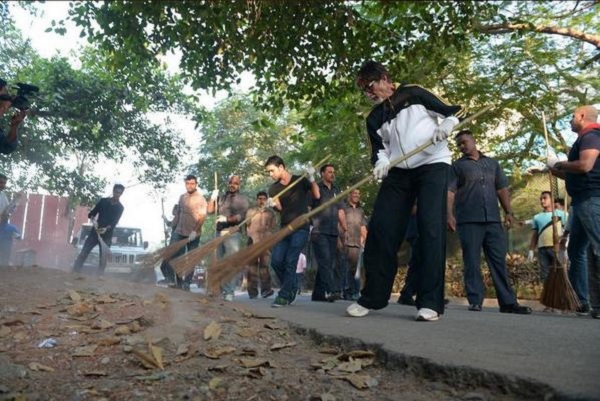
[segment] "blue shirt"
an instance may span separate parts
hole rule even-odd
[[[0,224],[0,243],[5,244],[13,243],[12,242],[15,237],[15,236],[19,236],[21,235],[18,229],[15,225],[7,223],[5,224]]]

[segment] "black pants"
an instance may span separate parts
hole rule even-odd
[[[358,302],[361,306],[371,309],[381,309],[387,306],[398,266],[397,254],[405,236],[413,205],[417,199],[418,256],[419,264],[416,270],[416,300],[417,308],[428,308],[434,310],[440,314],[444,313],[444,284],[446,237],[446,209],[448,174],[449,165],[444,163],[435,163],[408,170],[392,168],[389,174],[383,181],[375,202],[373,215],[370,221],[364,254],[364,262],[366,281]]]
[[[92,229],[88,235],[81,251],[75,261],[73,268],[74,272],[79,272],[82,268],[85,261],[94,247],[100,245],[96,232]],[[99,266],[96,275],[102,275],[105,271],[107,260],[107,255],[102,255],[102,250],[100,246],[99,253]],[[104,242],[110,247],[112,240],[112,232],[101,235]]]
[[[412,237],[406,239],[410,246],[408,267],[407,271],[404,285],[400,293],[400,298],[405,299],[411,299],[416,293],[416,283],[417,273],[418,260],[417,262],[418,254],[418,237]]]
[[[322,234],[311,234],[311,240],[314,252],[317,262],[317,272],[312,297],[324,297],[326,293],[340,292],[339,284],[336,280],[337,275],[335,271],[337,263],[337,236]]]

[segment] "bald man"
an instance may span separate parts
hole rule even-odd
[[[595,318],[600,318],[600,161],[598,157],[600,153],[600,125],[598,121],[598,110],[593,106],[587,105],[576,108],[571,120],[571,130],[579,135],[568,153],[568,161],[558,161],[555,155],[548,155],[548,166],[554,175],[565,179],[567,191],[572,198],[572,206],[570,238],[568,249],[568,255],[571,262],[569,273],[569,278],[582,306],[576,311],[581,315],[591,314]],[[591,244],[591,251],[589,255],[585,253]]]
[[[236,226],[242,222],[246,217],[249,206],[249,201],[244,195],[240,194],[241,178],[237,175],[231,175],[228,181],[227,191],[219,198],[217,190],[213,191],[207,209],[208,214],[214,213],[218,214],[216,220],[216,226],[217,236],[228,235],[227,239],[220,245],[217,251],[217,256],[220,258],[236,253],[240,250],[241,242],[241,235],[239,231],[229,232]],[[223,283],[221,287],[222,296],[227,301],[233,302],[236,278],[227,283]]]

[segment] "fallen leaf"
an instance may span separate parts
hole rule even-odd
[[[68,290],[67,293],[68,296],[72,301],[77,302],[81,301],[82,299],[82,297],[77,291],[73,290]]]
[[[253,368],[261,366],[269,366],[269,361],[265,359],[260,358],[256,359],[250,359],[242,358],[238,360],[244,367],[249,368]]]
[[[155,346],[150,343],[149,344],[149,349],[156,362],[157,366],[162,370],[164,370],[163,360],[162,355],[162,348]]]
[[[258,352],[256,349],[248,347],[244,347],[241,352],[241,355],[248,356],[255,356],[259,353]]]
[[[237,334],[241,337],[246,338],[255,337],[258,333],[258,331],[254,329],[246,328],[239,330]]]
[[[210,390],[214,390],[219,386],[223,379],[219,378],[220,377],[217,377],[213,378],[209,381],[208,386]]]
[[[351,374],[351,375],[339,377],[340,379],[344,379],[351,383],[355,387],[358,389],[366,389],[374,387],[378,385],[378,381],[370,376],[369,375],[365,375]]]
[[[223,355],[234,353],[236,350],[236,348],[231,346],[226,346],[224,347],[218,347],[210,349],[205,350],[204,355],[211,359],[217,359],[221,357]]]
[[[55,369],[51,367],[35,362],[32,362],[28,364],[29,369],[35,371],[40,371],[51,372],[55,371]]]
[[[103,330],[111,328],[115,326],[115,324],[107,320],[103,319],[99,319],[99,320],[93,322],[91,326],[92,329],[99,329]]]
[[[222,330],[221,325],[214,321],[212,321],[204,330],[204,340],[208,341],[209,340],[213,339],[217,340],[220,335]]]
[[[16,333],[15,333],[13,337],[13,339],[17,340],[18,341],[22,341],[28,338],[28,333],[24,331],[20,331]]]
[[[78,347],[75,350],[71,355],[71,356],[76,357],[88,357],[93,356],[98,346],[98,345],[94,344],[90,344],[90,345]]]
[[[69,315],[76,316],[80,316],[82,315],[93,311],[93,307],[90,305],[84,302],[76,302],[76,303],[70,306],[66,309],[66,311]]]
[[[187,354],[190,348],[190,344],[186,343],[179,345],[175,354],[178,355],[182,355]]]
[[[208,368],[209,371],[224,372],[225,372],[229,365],[223,364],[219,365],[217,365],[209,367]]]
[[[132,333],[136,333],[142,330],[142,327],[138,321],[136,320],[137,321],[133,321],[129,327],[129,328]]]
[[[114,334],[118,336],[121,335],[127,335],[131,334],[131,331],[129,327],[127,326],[120,326],[115,329]]]
[[[154,360],[153,356],[146,353],[142,351],[135,349],[132,350],[132,351],[134,355],[135,355],[139,358],[141,362],[143,367],[150,369],[158,368],[157,362]]]
[[[295,342],[289,342],[285,343],[277,343],[271,346],[270,350],[273,351],[280,350],[282,349],[296,346],[298,344]]]
[[[111,303],[115,303],[118,301],[109,295],[107,293],[96,298],[96,302],[106,304]]]
[[[121,339],[117,337],[110,337],[106,338],[103,338],[96,341],[96,344],[100,346],[110,346],[119,344],[121,341]]]
[[[11,331],[10,327],[2,326],[0,328],[0,338],[5,337],[11,334],[12,331]]]
[[[319,350],[318,352],[324,354],[328,354],[337,355],[339,351],[338,350],[337,348],[331,347],[329,348],[324,348]]]
[[[351,358],[355,359],[360,358],[375,358],[376,354],[372,351],[362,350],[355,350],[345,353],[344,353],[338,356],[338,359],[343,360],[348,360]]]
[[[355,373],[361,370],[362,370],[362,364],[360,360],[351,360],[351,361],[340,363],[336,368],[336,370],[343,372],[351,373]]]
[[[105,371],[96,370],[94,371],[88,371],[83,373],[85,377],[86,376],[98,376],[96,377],[102,376],[106,376],[109,374]]]
[[[155,301],[162,304],[166,304],[170,303],[170,298],[166,295],[163,293],[156,293],[155,296]]]
[[[283,330],[284,328],[283,326],[275,322],[267,322],[269,323],[265,323],[264,327],[273,330]]]
[[[220,319],[221,324],[222,323],[236,323],[238,322],[237,319],[226,317],[224,317]]]
[[[22,320],[18,319],[14,319],[16,320],[7,321],[2,323],[3,326],[10,326],[25,325],[25,324]]]

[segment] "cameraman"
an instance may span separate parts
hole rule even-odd
[[[9,154],[16,150],[18,143],[18,139],[17,135],[19,126],[23,121],[27,114],[27,110],[21,110],[12,116],[9,129],[7,134],[0,126],[0,153],[5,154]],[[0,119],[8,111],[12,104],[12,99],[6,89],[7,82],[1,79],[0,80]]]

